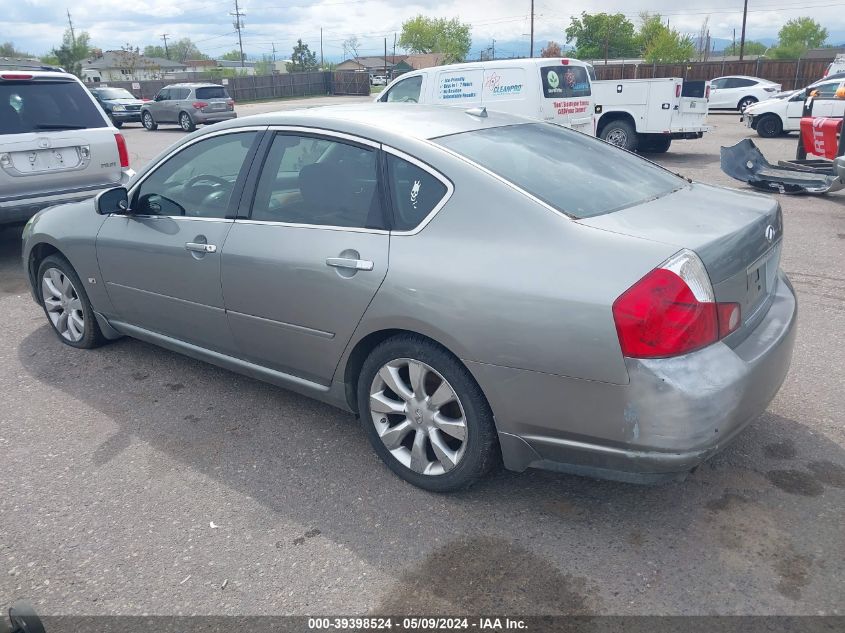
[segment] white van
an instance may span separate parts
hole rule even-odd
[[[588,65],[578,60],[567,58],[538,58],[534,59],[502,60],[458,64],[428,68],[404,74],[391,82],[377,98],[376,102],[405,102],[470,108],[483,106],[495,110],[556,123],[591,135],[595,135],[594,118],[594,104]]]

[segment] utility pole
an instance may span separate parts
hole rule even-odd
[[[734,27],[733,32],[733,45],[732,50],[734,54],[735,54],[737,50],[736,45],[736,30]]]
[[[748,0],[744,0],[744,6],[742,24],[740,45],[739,60],[742,61],[744,56],[744,51],[746,32],[746,23],[748,7]]]
[[[235,0],[235,11],[229,13],[236,19],[233,23],[234,28],[237,30],[239,44],[241,67],[245,67],[241,31],[244,25],[241,19],[245,14],[240,11],[238,0]]]
[[[388,38],[384,37],[384,75],[386,79],[388,73],[387,70],[387,39]]]
[[[495,38],[493,38],[492,41],[492,59],[494,60],[496,59],[495,54]]]
[[[392,62],[394,65],[394,67],[396,63],[395,60],[396,52],[395,54],[396,49],[396,45],[397,37],[395,31],[394,33],[394,37],[392,55]]]
[[[271,43],[272,47],[272,58],[275,65],[276,57],[276,50],[275,43]]]
[[[323,30],[321,26],[320,31],[320,57],[321,61],[320,65],[322,71],[324,68],[323,47]]]
[[[533,58],[534,56],[534,0],[531,0],[530,7],[530,57]]]
[[[167,43],[167,39],[168,33],[167,35],[166,33],[161,35],[161,39],[162,39],[164,43],[165,53],[165,58],[169,60],[169,51]]]
[[[69,10],[70,9],[65,9],[67,10],[67,14],[70,32],[71,32],[72,40],[73,45],[75,46],[76,42],[75,41],[75,35],[74,28]]]

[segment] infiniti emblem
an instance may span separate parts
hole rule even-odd
[[[414,415],[415,418],[418,423],[421,423],[423,417],[422,410],[418,408],[418,409],[415,410]]]
[[[775,235],[775,230],[773,226],[772,225],[768,225],[765,231],[765,236],[767,240],[769,243],[773,242]]]

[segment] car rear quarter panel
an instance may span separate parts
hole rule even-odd
[[[615,298],[674,251],[675,247],[583,227],[459,158],[440,152],[427,154],[420,149],[414,153],[452,179],[456,189],[448,202],[426,227],[414,235],[392,235],[388,275],[356,332],[356,340],[381,329],[400,328],[418,332],[438,341],[464,360],[621,384],[629,382],[610,309]]]

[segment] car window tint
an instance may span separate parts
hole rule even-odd
[[[597,139],[553,124],[533,123],[477,130],[436,138],[436,142],[468,158],[518,186],[553,207],[576,218],[596,216],[661,196],[685,186],[685,181],[652,163]]]
[[[213,86],[211,87],[202,87],[196,89],[196,97],[199,99],[213,99],[228,98],[228,94],[223,86]]]
[[[541,68],[541,78],[545,97],[556,99],[589,96],[591,92],[588,74],[585,67],[560,64]]]
[[[388,175],[394,216],[393,228],[400,231],[411,230],[420,224],[434,209],[441,201],[446,194],[448,190],[445,184],[429,172],[412,163],[392,155],[388,155],[387,160]]]
[[[157,101],[162,101],[167,100],[169,99],[170,91],[169,89],[161,89],[155,99]]]
[[[816,88],[817,94],[816,98],[823,98],[830,99],[834,98],[835,94],[840,85],[839,81],[834,83],[824,84]]]
[[[68,129],[102,128],[107,126],[106,121],[84,87],[75,82],[65,81],[2,81],[0,85],[0,134],[11,134]]]
[[[257,132],[238,132],[211,137],[188,146],[159,166],[141,184],[131,205],[132,210],[135,214],[218,218],[230,217],[231,195],[245,159],[256,136]]]
[[[420,99],[421,86],[422,82],[422,76],[415,76],[399,82],[388,92],[386,102],[407,102],[418,103]]]
[[[734,80],[734,87],[749,87],[754,86],[758,84],[758,82],[750,79],[739,78]]]
[[[727,80],[723,78],[717,78],[719,79],[714,79],[711,83],[711,89],[719,89],[724,88]]]
[[[378,185],[377,155],[374,150],[347,143],[313,137],[283,134],[275,137],[268,153],[256,190],[251,219],[256,220],[315,225],[366,228],[384,228]]]

